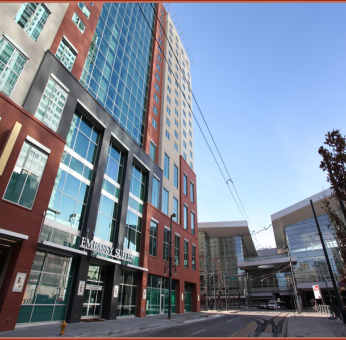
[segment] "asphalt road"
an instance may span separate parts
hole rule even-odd
[[[133,332],[122,335],[122,337],[199,337],[229,337],[236,336],[239,332],[255,323],[251,318],[251,316],[232,315],[223,315],[215,318],[207,319],[202,321],[185,323],[181,325],[170,326],[162,328],[145,330],[138,332]]]

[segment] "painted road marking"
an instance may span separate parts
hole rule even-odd
[[[206,330],[204,328],[203,330],[195,332],[189,335],[191,335],[196,334],[202,332]]]
[[[227,323],[233,321],[233,319],[229,320],[228,319]]]

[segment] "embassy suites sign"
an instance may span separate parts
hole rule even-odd
[[[123,250],[117,249],[119,248],[115,249],[114,247],[110,247],[95,241],[96,240],[91,240],[91,241],[85,237],[82,237],[82,242],[81,240],[80,248],[83,248],[92,251],[107,255],[111,257],[116,258],[120,260],[129,261],[129,262],[133,260],[133,255]]]

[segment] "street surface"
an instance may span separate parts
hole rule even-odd
[[[250,335],[254,337],[259,336],[283,336],[281,331],[285,320],[284,317],[288,314],[287,312],[273,311],[258,311],[240,315],[224,312],[217,317],[209,318],[202,321],[192,322],[155,329],[144,330],[139,332],[133,332],[122,335],[124,337],[198,337],[245,337]]]

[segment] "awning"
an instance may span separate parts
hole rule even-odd
[[[83,255],[87,256],[88,255],[86,251],[83,251],[69,247],[60,245],[52,242],[46,241],[39,241],[38,244],[38,248],[46,250],[50,250],[63,255],[75,256],[79,256]]]
[[[28,239],[29,237],[29,236],[24,234],[18,233],[4,229],[1,229],[0,227],[0,238],[8,240],[17,242],[21,242]]]

